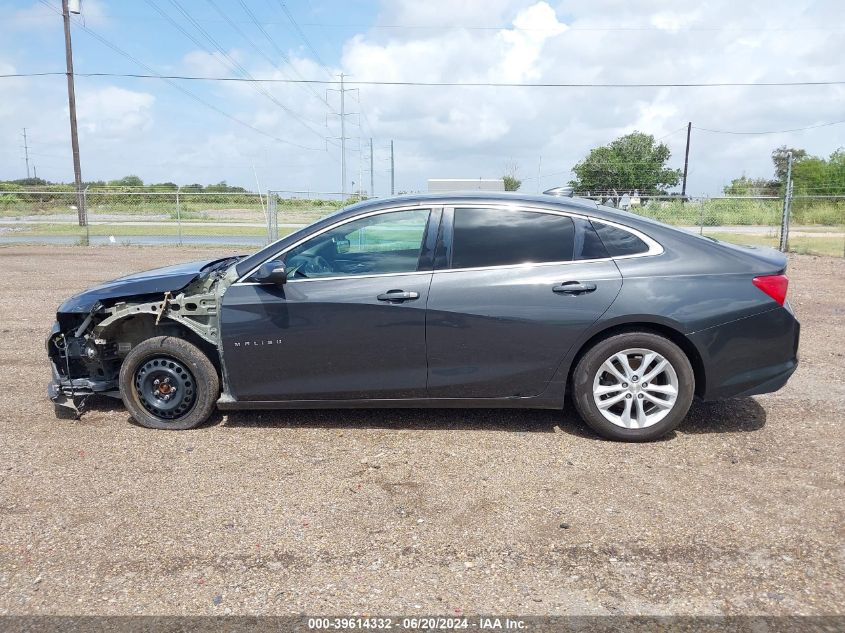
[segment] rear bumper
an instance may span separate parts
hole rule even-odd
[[[736,398],[775,392],[782,388],[797,368],[798,362],[796,360],[787,364],[787,368],[770,378],[743,392],[736,394]]]
[[[690,339],[700,352],[705,372],[705,388],[702,397],[707,400],[753,395],[774,392],[783,387],[798,366],[798,348],[800,337],[800,324],[795,318],[790,307],[786,305],[766,312],[694,333]]]

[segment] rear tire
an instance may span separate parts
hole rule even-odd
[[[212,414],[220,391],[219,380],[216,369],[207,356],[196,346],[184,340],[170,336],[162,336],[145,340],[134,348],[126,357],[121,367],[119,378],[119,385],[124,404],[136,422],[147,428],[173,430],[184,430],[196,427],[206,421]]]
[[[588,350],[577,364],[572,379],[573,401],[582,419],[598,434],[609,439],[633,442],[650,441],[663,436],[675,429],[687,414],[694,394],[695,380],[693,369],[685,353],[669,339],[650,332],[626,332],[600,341]]]

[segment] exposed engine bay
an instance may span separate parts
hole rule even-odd
[[[52,365],[53,377],[49,394],[54,403],[78,415],[88,397],[96,393],[119,398],[118,376],[123,360],[138,343],[155,336],[173,336],[190,341],[205,352],[220,372],[219,308],[221,295],[237,276],[232,266],[240,257],[231,257],[206,263],[195,271],[175,273],[170,279],[173,290],[144,292],[149,284],[136,277],[125,278],[127,289],[141,290],[143,294],[108,296],[110,289],[104,289],[89,307],[78,294],[74,299],[81,299],[67,311],[65,303],[60,309],[47,342],[47,351]],[[169,279],[156,276],[154,291],[167,284]]]

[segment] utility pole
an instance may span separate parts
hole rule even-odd
[[[395,194],[395,174],[394,151],[394,142],[392,139],[390,142],[390,190],[391,196]]]
[[[788,248],[790,215],[792,194],[792,177],[793,157],[792,152],[788,152],[787,159],[787,177],[785,185],[780,241],[779,245],[781,252],[787,252]]]
[[[359,173],[358,200],[361,200],[363,197],[363,145],[361,137],[359,135],[358,140],[358,155]]]
[[[341,202],[345,205],[346,195],[346,148],[345,117],[346,117],[345,108],[344,73],[340,73],[340,98],[341,110],[340,114],[341,122],[341,171],[342,185],[341,189],[342,197]]]
[[[369,142],[370,154],[369,152],[370,168],[370,197],[375,197],[374,190],[374,170],[373,143],[373,139],[374,138],[370,137]]]
[[[681,194],[682,202],[683,203],[685,199],[687,183],[688,165],[690,144],[691,128],[691,122],[688,122],[684,165],[683,178],[682,190]]]
[[[72,150],[74,169],[74,177],[77,195],[77,207],[79,226],[87,226],[87,215],[85,207],[85,197],[83,192],[77,126],[77,122],[72,49],[68,0],[62,0],[62,9],[64,28],[66,63],[66,69]]]
[[[28,151],[26,128],[24,126],[23,131],[23,135],[25,155],[26,169],[26,175],[27,181],[30,177],[30,171]]]

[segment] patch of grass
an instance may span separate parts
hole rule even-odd
[[[169,211],[170,220],[179,221],[209,220],[209,216],[207,212],[200,212],[185,210],[181,210],[178,214],[176,210]]]
[[[642,207],[634,208],[633,212],[668,224],[698,226],[728,226],[732,225],[757,226],[779,226],[781,222],[783,204],[781,200],[704,199],[691,201],[683,204],[679,201],[651,201]],[[805,225],[840,225],[845,223],[845,200],[807,200],[797,199],[792,202],[791,223]]]
[[[789,251],[794,253],[842,257],[845,249],[845,238],[825,236],[823,233],[818,235],[808,236],[804,235],[791,237],[789,241]],[[778,248],[779,243],[778,236],[728,233],[714,232],[715,233],[705,232],[705,235],[723,241],[740,245],[763,246]]]

